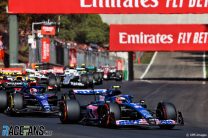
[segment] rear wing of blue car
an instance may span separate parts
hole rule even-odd
[[[116,89],[76,89],[78,90],[73,90],[73,93],[79,95],[98,95],[109,96],[113,96],[121,94],[121,91]]]
[[[28,85],[28,83],[24,82],[17,82],[13,81],[15,82],[6,82],[4,85],[5,88],[12,88],[23,87]]]
[[[109,92],[108,91],[107,89],[79,89],[81,90],[77,89],[79,90],[73,90],[74,94],[83,95],[105,95]]]

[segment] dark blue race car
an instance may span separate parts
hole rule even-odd
[[[162,102],[158,103],[156,111],[152,111],[147,108],[143,101],[136,103],[132,102],[132,96],[128,95],[122,95],[120,90],[116,89],[105,89],[83,90],[73,90],[65,100],[60,108],[60,119],[62,123],[74,123],[78,122],[84,124],[98,125],[104,127],[127,126],[158,126],[165,129],[170,129],[177,125],[184,125],[182,114],[181,112],[177,112],[175,106],[171,103],[166,103]]]
[[[8,106],[7,113],[15,114],[20,113],[39,113],[54,114],[58,114],[59,110],[58,105],[59,102],[56,92],[47,92],[45,87],[43,86],[32,86],[30,87],[25,87],[20,90],[10,94],[8,98]]]

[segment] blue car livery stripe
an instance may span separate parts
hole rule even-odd
[[[144,119],[141,119],[137,120],[116,120],[116,125],[121,126],[135,125],[148,125],[148,122]]]
[[[149,122],[145,119],[140,119],[136,120],[116,120],[116,125],[120,126],[124,126],[133,125],[131,126],[136,125],[134,126],[139,125],[177,125],[176,121],[172,120],[163,120],[155,119],[151,119],[151,122],[156,122],[154,123],[147,123]]]
[[[142,115],[145,119],[152,118],[152,115],[148,112],[150,111],[148,111],[138,103],[130,103],[126,104],[126,105],[134,109]]]
[[[87,94],[85,95],[92,94],[105,94],[107,91],[107,89],[95,89],[93,90],[73,90],[75,94]]]
[[[40,104],[46,111],[50,111],[50,109],[51,111],[50,106],[48,102],[48,96],[46,95],[36,95],[36,97]]]

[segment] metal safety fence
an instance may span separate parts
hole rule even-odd
[[[95,50],[87,50],[79,49],[75,47],[72,47],[68,46],[65,44],[56,43],[52,42],[50,46],[50,63],[58,64],[66,66],[70,65],[70,58],[73,53],[72,53],[70,49],[75,48],[76,48],[76,63],[78,66],[82,64],[86,64],[88,66],[90,65],[99,67],[103,65],[116,66],[117,60],[122,60],[122,58],[111,54],[107,51],[100,51],[102,52]],[[42,48],[41,39],[36,42],[36,48],[29,47],[29,62],[32,63],[39,63],[41,62],[42,54]]]
[[[101,52],[87,51],[83,51],[79,50],[77,53],[77,63],[78,65],[85,64],[88,66],[91,65],[99,67],[99,66],[106,65],[114,66],[116,65],[116,61],[118,58],[119,57],[114,57],[108,54],[110,53],[106,52]]]

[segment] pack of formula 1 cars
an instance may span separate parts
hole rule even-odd
[[[133,102],[133,97],[130,95],[122,94],[119,86],[114,86],[109,89],[94,89],[94,85],[102,84],[102,81],[106,79],[105,75],[110,78],[122,79],[121,73],[116,74],[115,68],[113,68],[110,75],[105,73],[107,71],[102,72],[102,69],[98,69],[92,66],[88,67],[81,66],[76,68],[68,67],[63,69],[59,69],[58,73],[50,69],[44,71],[38,70],[27,69],[25,74],[21,73],[7,73],[1,72],[0,83],[0,112],[5,113],[12,116],[16,115],[40,113],[40,114],[51,115],[57,115],[60,119],[61,123],[77,123],[87,125],[95,125],[97,126],[113,128],[121,126],[158,126],[164,129],[171,129],[175,126],[184,124],[182,113],[176,110],[175,106],[171,103],[163,102],[158,103],[156,110],[150,110],[143,100],[137,102]],[[68,87],[67,93],[62,93],[62,87]]]
[[[117,70],[115,66],[101,66],[98,70],[98,72],[102,72],[103,76],[103,79],[107,80],[111,80],[122,81],[123,77],[123,74],[121,70]]]

